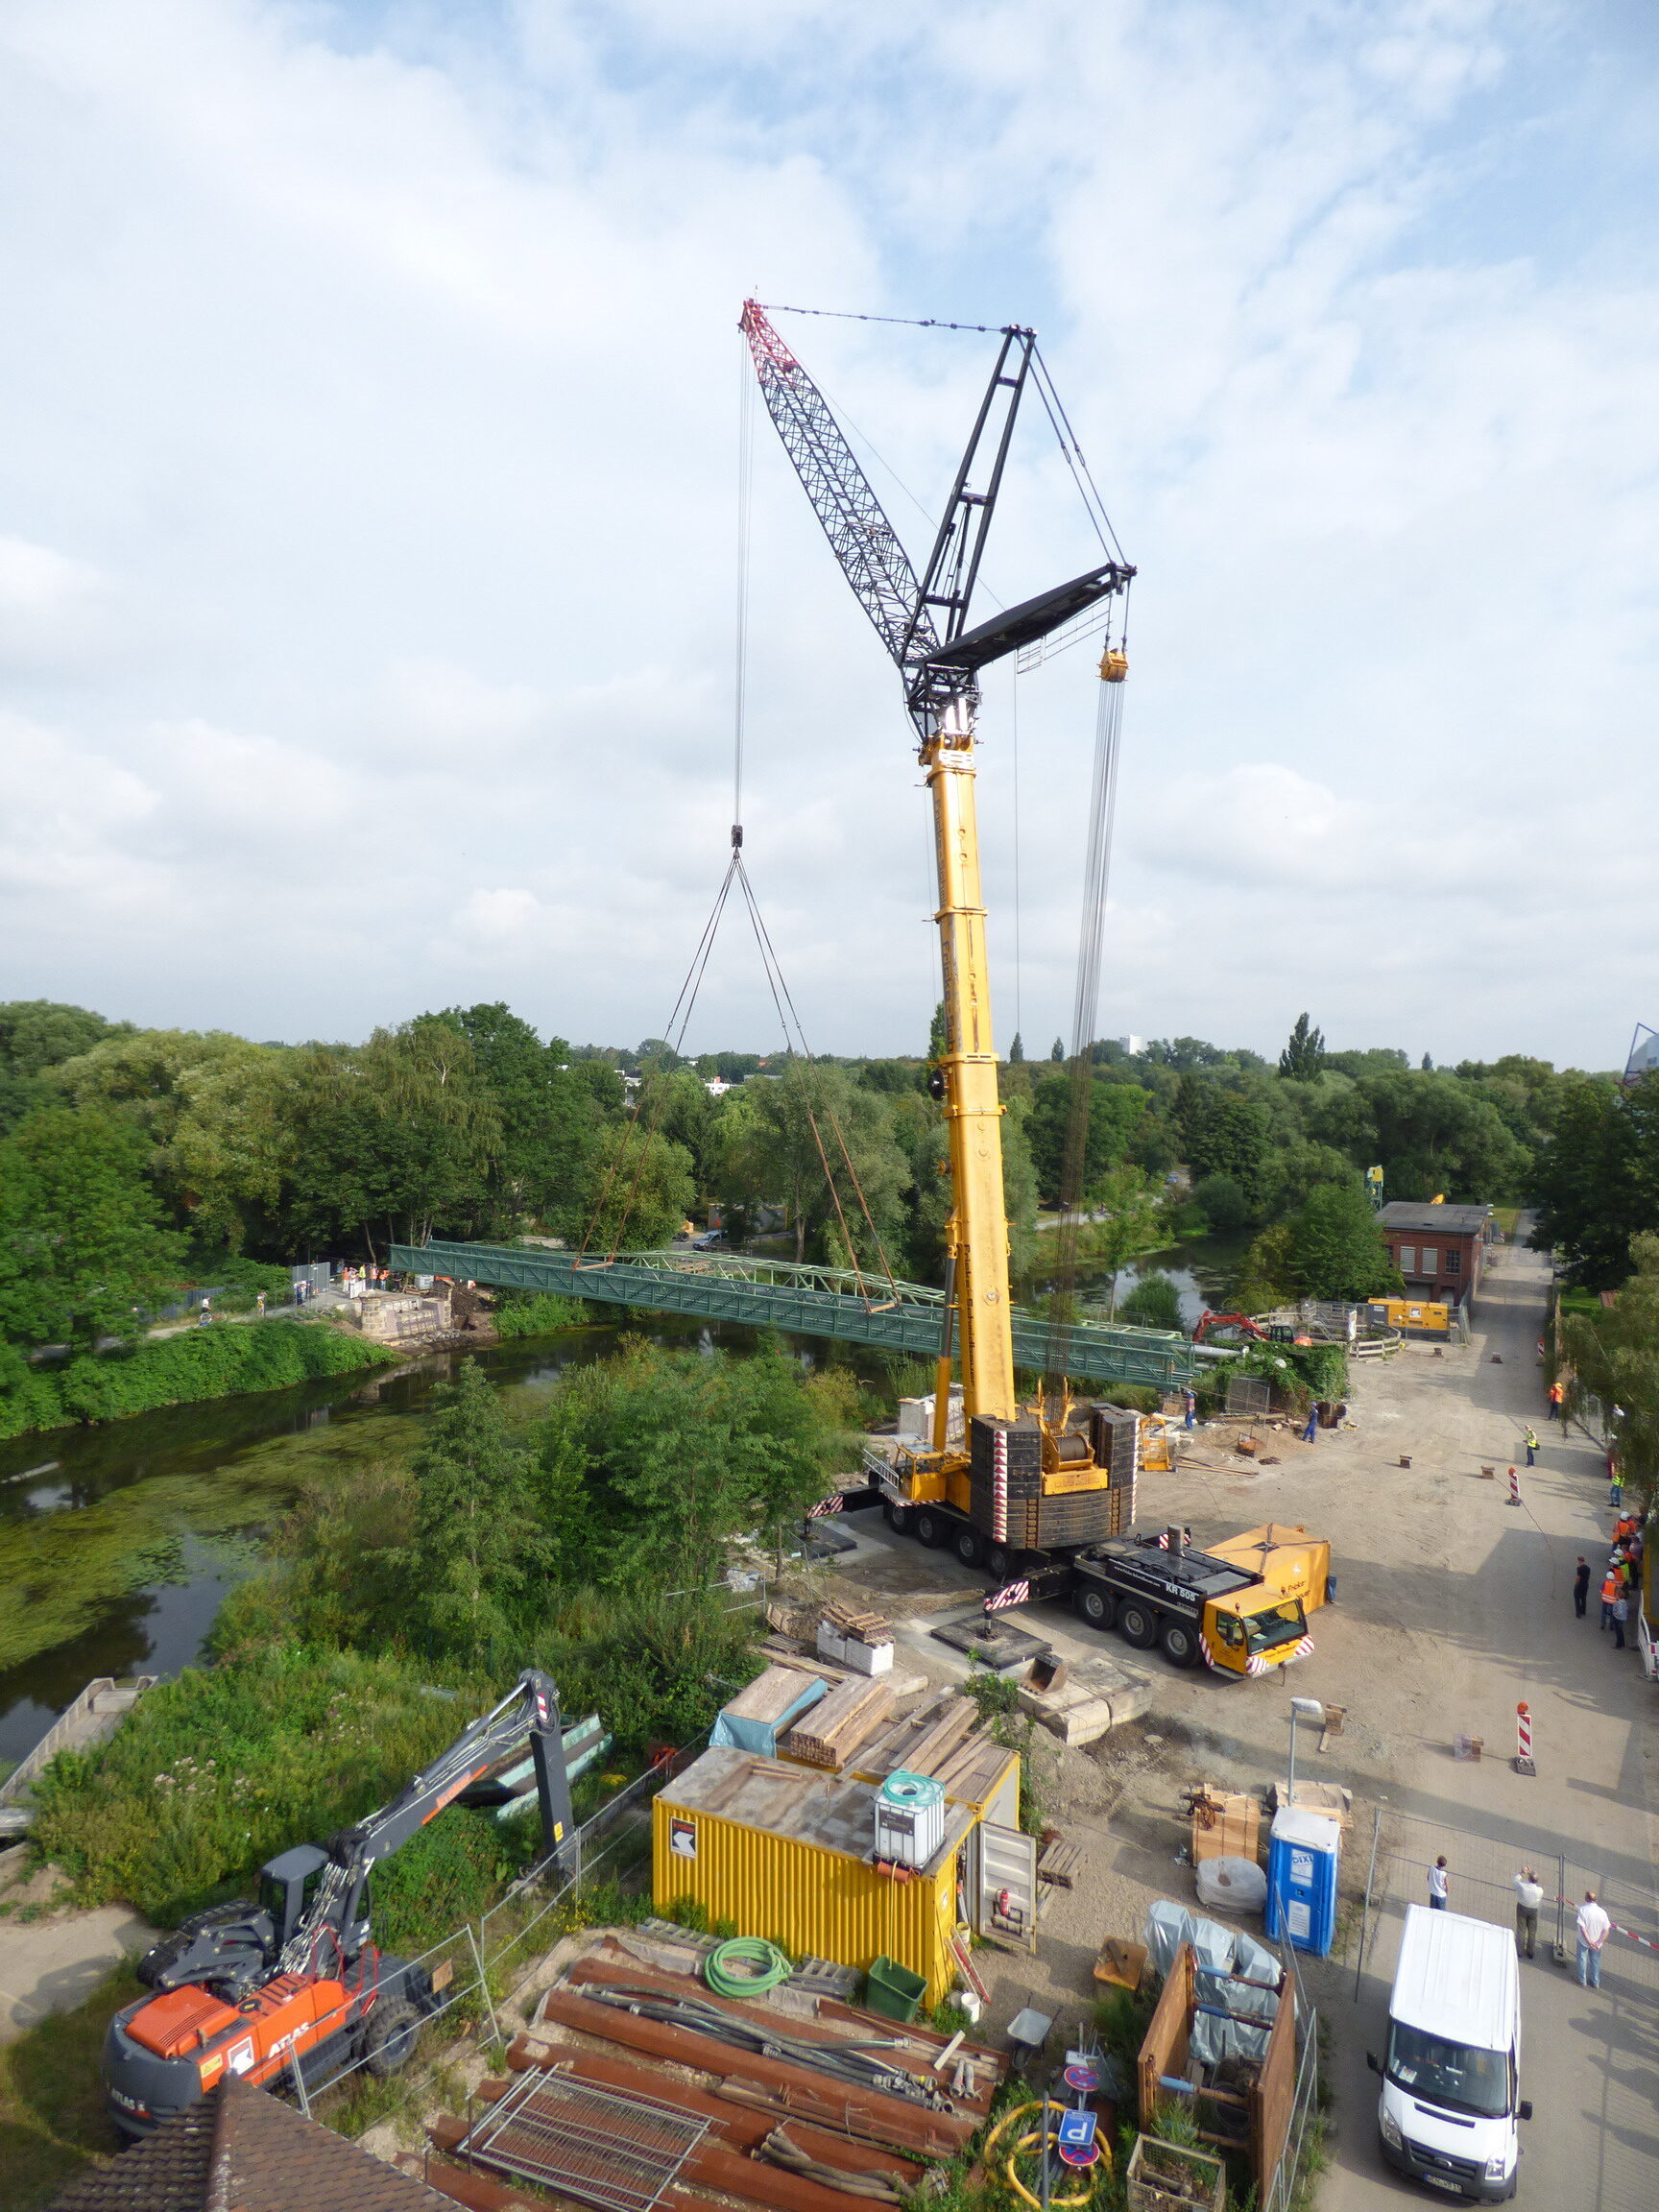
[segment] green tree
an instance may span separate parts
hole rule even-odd
[[[422,1242],[434,1232],[468,1237],[492,1216],[491,1170],[501,1150],[501,1118],[466,1035],[446,1017],[423,1016],[394,1030],[377,1030],[362,1047],[309,1046],[291,1055],[282,1108],[290,1138],[275,1235],[291,1248],[376,1255],[386,1241]]]
[[[775,1341],[748,1358],[663,1353],[635,1339],[617,1358],[564,1385],[546,1429],[541,1455],[565,1517],[575,1511],[579,1486],[590,1530],[584,1560],[594,1580],[613,1586],[650,1582],[659,1588],[696,1589],[716,1576],[731,1538],[748,1527],[780,1528],[826,1493],[839,1461],[854,1449],[844,1385],[815,1386]]]
[[[527,1453],[510,1438],[502,1402],[473,1359],[463,1361],[455,1383],[436,1389],[425,1440],[410,1464],[416,1494],[409,1540],[394,1561],[401,1575],[403,1610],[418,1642],[430,1652],[481,1668],[501,1664],[514,1641],[514,1617],[541,1558]]]
[[[277,1202],[290,1136],[283,1116],[283,1089],[294,1055],[286,1047],[256,1045],[228,1031],[136,1030],[129,1025],[58,1067],[50,1077],[55,1089],[78,1105],[114,1114],[143,1132],[151,1148],[149,1166],[175,1225],[188,1229],[196,1243],[235,1253],[259,1237],[262,1224]]]
[[[1629,1275],[1633,1237],[1659,1230],[1659,1076],[1648,1074],[1624,1094],[1609,1081],[1575,1075],[1565,1078],[1550,1139],[1534,1160],[1527,1191],[1538,1211],[1533,1241],[1545,1248],[1560,1250],[1573,1282],[1599,1290],[1617,1288]]]
[[[1057,1035],[1050,1048],[1049,1059],[1053,1065],[1064,1066],[1067,1057],[1063,1039]]]
[[[723,1197],[744,1210],[762,1203],[781,1206],[793,1232],[796,1259],[818,1258],[848,1265],[847,1237],[861,1265],[880,1264],[877,1239],[897,1267],[904,1223],[902,1198],[912,1180],[911,1167],[894,1136],[893,1101],[854,1084],[845,1070],[829,1063],[790,1060],[780,1078],[745,1085],[737,1100],[727,1099],[721,1118],[720,1180]]]
[[[1019,1065],[1024,1063],[1025,1055],[1022,1038],[1017,1030],[1010,1046],[1008,1057],[1009,1065]]]
[[[1216,1078],[1189,1070],[1181,1075],[1174,1107],[1174,1119],[1193,1181],[1227,1175],[1243,1190],[1253,1210],[1258,1206],[1271,1145],[1270,1126],[1264,1109],[1254,1100],[1225,1089]]]
[[[589,1166],[589,1191],[585,1194],[575,1237],[589,1251],[653,1250],[664,1248],[681,1230],[696,1200],[691,1159],[682,1146],[635,1121],[604,1130]]]
[[[1312,1190],[1290,1221],[1288,1249],[1290,1279],[1298,1295],[1314,1300],[1353,1303],[1402,1289],[1402,1280],[1389,1260],[1384,1238],[1363,1190],[1355,1183],[1327,1185]]]
[[[1143,1327],[1174,1331],[1182,1328],[1179,1287],[1166,1272],[1154,1270],[1141,1275],[1121,1303],[1120,1316],[1125,1322]]]
[[[1061,1203],[1067,1147],[1076,1083],[1085,1085],[1078,1108],[1086,1117],[1083,1135],[1082,1191],[1086,1197],[1126,1154],[1149,1103],[1147,1094],[1136,1084],[1111,1082],[1094,1074],[1047,1075],[1037,1085],[1025,1132],[1043,1201],[1051,1207]]]
[[[132,1336],[182,1265],[184,1239],[161,1226],[159,1206],[144,1169],[149,1149],[140,1132],[108,1114],[58,1107],[36,1110],[0,1145],[0,1334],[14,1343],[33,1346],[60,1342],[90,1350],[107,1335]]]
[[[1521,1195],[1530,1167],[1528,1152],[1515,1141],[1496,1109],[1452,1074],[1406,1071],[1360,1078],[1357,1087],[1376,1131],[1376,1149],[1370,1156],[1384,1166],[1388,1191],[1396,1198],[1427,1200],[1442,1194],[1454,1201],[1494,1202]],[[1364,1167],[1369,1161],[1357,1157],[1355,1165]]]
[[[1142,1171],[1126,1164],[1107,1171],[1090,1193],[1091,1204],[1100,1209],[1099,1218],[1091,1220],[1078,1238],[1078,1264],[1081,1269],[1105,1273],[1109,1281],[1109,1315],[1116,1316],[1118,1274],[1137,1259],[1165,1247],[1172,1240],[1161,1193]]]
[[[458,1028],[470,1045],[477,1075],[493,1101],[499,1123],[499,1147],[488,1166],[489,1185],[494,1199],[493,1226],[506,1232],[527,1219],[567,1238],[585,1223],[584,1204],[591,1199],[593,1166],[607,1119],[620,1116],[623,1090],[612,1071],[596,1062],[573,1067],[568,1045],[557,1036],[543,1045],[536,1030],[500,1001],[450,1009],[441,1018]],[[596,1089],[595,1076],[611,1088],[609,1113]]]
[[[949,1049],[949,1028],[945,1001],[937,1002],[930,1023],[927,1058],[932,1062],[940,1061]]]
[[[110,1023],[102,1016],[78,1006],[38,999],[0,1003],[0,1132],[12,1127],[29,1112],[58,1102],[51,1085],[41,1079],[63,1063],[86,1052],[108,1036],[131,1033],[132,1023]]]
[[[1280,1075],[1292,1080],[1309,1080],[1318,1075],[1324,1061],[1324,1039],[1322,1031],[1310,1025],[1310,1016],[1304,1011],[1298,1017],[1278,1064]]]
[[[1620,1286],[1614,1306],[1592,1315],[1568,1314],[1563,1325],[1564,1347],[1573,1367],[1575,1397],[1589,1393],[1599,1399],[1612,1431],[1624,1481],[1634,1496],[1650,1508],[1659,1488],[1659,1234],[1640,1233],[1630,1240],[1635,1272]]]

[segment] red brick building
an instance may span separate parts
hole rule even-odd
[[[1486,1205],[1460,1205],[1393,1201],[1382,1207],[1379,1218],[1392,1260],[1405,1280],[1407,1295],[1419,1300],[1462,1304],[1471,1301],[1479,1288],[1484,1247],[1489,1236],[1492,1208]]]

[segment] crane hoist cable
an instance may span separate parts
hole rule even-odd
[[[1101,958],[1117,799],[1126,656],[1110,648],[1101,657],[1090,805],[1086,833],[1085,877],[1072,1016],[1072,1052],[1060,1188],[1060,1220],[1045,1372],[1063,1385],[1077,1276],[1089,1128],[1094,1103],[1093,1045],[1097,1024]]]

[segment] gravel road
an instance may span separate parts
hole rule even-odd
[[[1086,1851],[1078,1887],[1052,1894],[1035,1956],[998,1963],[992,2019],[999,2025],[1027,2001],[1073,2024],[1094,1993],[1090,1967],[1104,1934],[1135,1934],[1153,1896],[1193,1897],[1176,1800],[1184,1783],[1201,1778],[1253,1791],[1286,1771],[1289,1691],[1347,1707],[1347,1732],[1322,1755],[1303,1756],[1310,1776],[1349,1786],[1355,1798],[1338,1957],[1307,1974],[1330,2032],[1334,2167],[1319,2195],[1325,2212],[1363,2212],[1420,2193],[1381,2167],[1365,2053],[1381,2036],[1403,1903],[1423,1897],[1425,1866],[1443,1849],[1451,1863],[1454,1908],[1509,1921],[1512,1875],[1525,1859],[1576,1898],[1595,1885],[1620,1925],[1659,1939],[1653,1871],[1659,1837],[1659,1691],[1596,1623],[1575,1620],[1570,1593],[1575,1557],[1604,1558],[1610,1523],[1601,1455],[1587,1436],[1547,1425],[1536,1351],[1549,1272],[1543,1257],[1506,1246],[1485,1281],[1469,1347],[1408,1346],[1391,1360],[1355,1370],[1352,1427],[1305,1447],[1282,1431],[1265,1448],[1280,1463],[1261,1468],[1234,1455],[1226,1432],[1203,1431],[1179,1475],[1142,1477],[1140,1527],[1183,1521],[1200,1544],[1272,1519],[1331,1536],[1340,1601],[1314,1618],[1314,1653],[1282,1677],[1234,1684],[1131,1653],[1158,1682],[1151,1713],[1088,1750],[1049,1753],[1039,1781],[1057,1824]],[[1659,1954],[1619,1936],[1609,1945],[1601,1992],[1583,1992],[1545,1953],[1524,1967],[1524,2089],[1537,2108],[1524,2140],[1520,2200],[1555,2212],[1649,2212],[1659,2199]],[[890,1533],[868,1512],[848,1523],[863,1541],[832,1581],[917,1621],[905,1663],[926,1641],[922,1622],[982,1592],[983,1579]],[[1100,1647],[1062,1605],[1041,1605],[1007,1616],[1067,1650]],[[1536,1779],[1511,1771],[1517,1700],[1532,1706]],[[1380,1814],[1380,1857],[1364,1962],[1356,1975],[1367,1862]],[[1545,1438],[1537,1468],[1525,1472],[1521,1433],[1530,1419]],[[1480,1761],[1453,1759],[1456,1732],[1484,1739]],[[1523,1465],[1521,1508],[1507,1504],[1510,1462]],[[929,1672],[947,1679],[950,1662],[929,1655]]]

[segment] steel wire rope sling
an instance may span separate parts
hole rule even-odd
[[[744,863],[742,805],[747,709],[747,662],[755,385],[745,346],[739,352],[740,385],[738,448],[736,601],[734,634],[733,823],[729,864],[665,1027],[663,1039],[679,1056],[733,882],[738,885],[782,1030],[787,1058],[815,1071],[817,1067]],[[803,1102],[859,1295],[870,1311],[886,1310],[900,1302],[899,1286],[838,1118],[818,1083],[817,1113],[809,1096]],[[890,1296],[876,1304],[867,1284],[819,1121],[820,1113],[830,1128],[875,1247]],[[666,1095],[658,1086],[633,1174],[603,1265],[613,1264],[636,1203]],[[600,1190],[574,1265],[579,1272],[591,1244],[609,1195],[640,1124],[637,1114],[628,1122]]]

